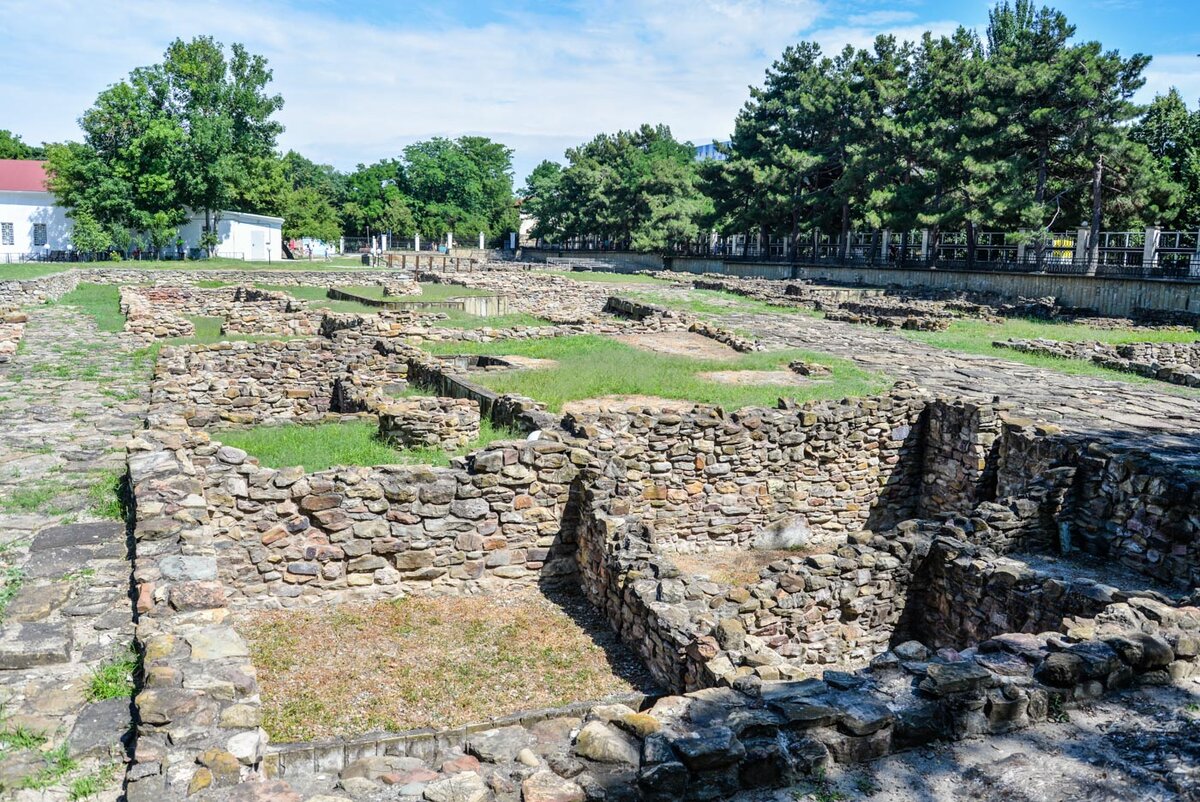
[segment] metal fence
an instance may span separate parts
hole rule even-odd
[[[1073,232],[1016,233],[979,231],[971,243],[966,232],[945,232],[936,237],[927,231],[897,232],[853,232],[846,238],[817,233],[795,240],[738,235],[725,237],[714,236],[673,246],[666,255],[732,261],[776,262],[811,265],[908,269],[948,269],[987,272],[1011,272],[1200,281],[1200,231],[1166,232],[1153,228],[1142,231],[1090,233],[1085,227]]]
[[[175,249],[165,249],[159,253],[151,251],[134,250],[127,252],[106,251],[100,252],[90,252],[70,250],[54,250],[20,253],[12,253],[0,254],[0,261],[7,264],[24,263],[59,263],[133,261],[201,261],[210,257],[204,249],[191,248],[182,252]],[[214,256],[218,258],[247,261],[246,253],[220,250]],[[118,258],[114,259],[114,253]]]

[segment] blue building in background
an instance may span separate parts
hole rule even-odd
[[[695,147],[695,160],[700,161],[712,159],[717,160],[725,160],[728,156],[718,151],[715,144],[711,143]],[[726,141],[719,144],[725,146],[729,146],[730,142]]]

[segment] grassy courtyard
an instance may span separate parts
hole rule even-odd
[[[554,367],[479,374],[471,378],[499,392],[525,395],[546,403],[553,410],[560,410],[566,402],[612,396],[646,396],[720,405],[730,410],[749,405],[774,406],[780,396],[803,400],[872,395],[883,391],[890,385],[886,378],[859,368],[847,360],[798,350],[775,351],[740,355],[730,359],[698,359],[643,350],[606,337],[585,335],[530,340],[484,343],[432,343],[424,346],[433,353],[456,354],[516,355],[556,361]],[[697,374],[713,371],[783,371],[790,360],[802,359],[827,365],[833,372],[826,380],[789,386],[762,384],[728,384],[706,379]]]
[[[392,602],[243,613],[234,625],[248,641],[261,688],[264,711],[263,725],[275,743],[353,735],[376,729],[399,731],[419,727],[451,727],[531,709],[559,706],[584,699],[596,699],[647,687],[644,678],[615,673],[605,649],[589,633],[604,626],[586,626],[586,601],[565,608],[534,591],[487,596],[401,599]],[[621,664],[637,664],[631,655]]]
[[[398,464],[446,466],[453,455],[439,448],[397,449],[376,438],[377,426],[368,420],[355,422],[311,425],[264,426],[222,431],[215,436],[222,443],[239,448],[258,458],[263,466],[274,468],[300,466],[311,472],[344,465],[367,466]],[[494,426],[485,418],[481,422],[479,438],[455,454],[465,454],[500,440],[525,439],[519,431]]]

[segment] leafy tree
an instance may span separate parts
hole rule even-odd
[[[1144,116],[1131,130],[1130,139],[1145,146],[1149,157],[1178,189],[1177,202],[1160,212],[1160,221],[1191,230],[1200,227],[1200,109],[1190,112],[1178,91],[1173,88],[1165,95],[1156,96],[1149,106]]]
[[[45,158],[45,147],[30,146],[23,142],[20,136],[6,129],[0,129],[0,159],[32,160]]]
[[[699,221],[711,213],[711,204],[700,191],[693,146],[676,141],[666,126],[643,125],[639,130],[598,136],[591,141],[566,151],[568,166],[556,175],[552,168],[542,167],[537,177],[541,187],[536,204],[539,213],[534,235],[554,241],[585,238],[605,246],[657,250],[676,242],[693,240],[700,232]]]
[[[85,211],[77,211],[73,216],[73,225],[71,233],[71,241],[75,250],[86,253],[97,254],[107,252],[112,245],[112,238],[100,223],[90,214]]]
[[[282,182],[278,180],[273,147],[281,126],[269,118],[283,105],[281,97],[264,92],[272,76],[264,58],[247,53],[241,45],[234,44],[227,59],[223,46],[206,36],[187,42],[176,40],[168,48],[161,64],[135,69],[127,79],[104,90],[80,119],[84,142],[49,147],[50,186],[67,208],[90,215],[118,242],[128,230],[145,232],[156,249],[171,239],[165,232],[173,231],[187,219],[187,209],[204,211],[207,231],[215,231],[214,212],[227,208],[252,212],[270,212],[282,207]]]

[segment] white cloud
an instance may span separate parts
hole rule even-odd
[[[1172,87],[1177,88],[1190,108],[1196,108],[1200,93],[1200,59],[1194,54],[1156,55],[1145,72],[1146,84],[1138,94],[1138,101],[1147,102],[1157,94],[1163,94]]]

